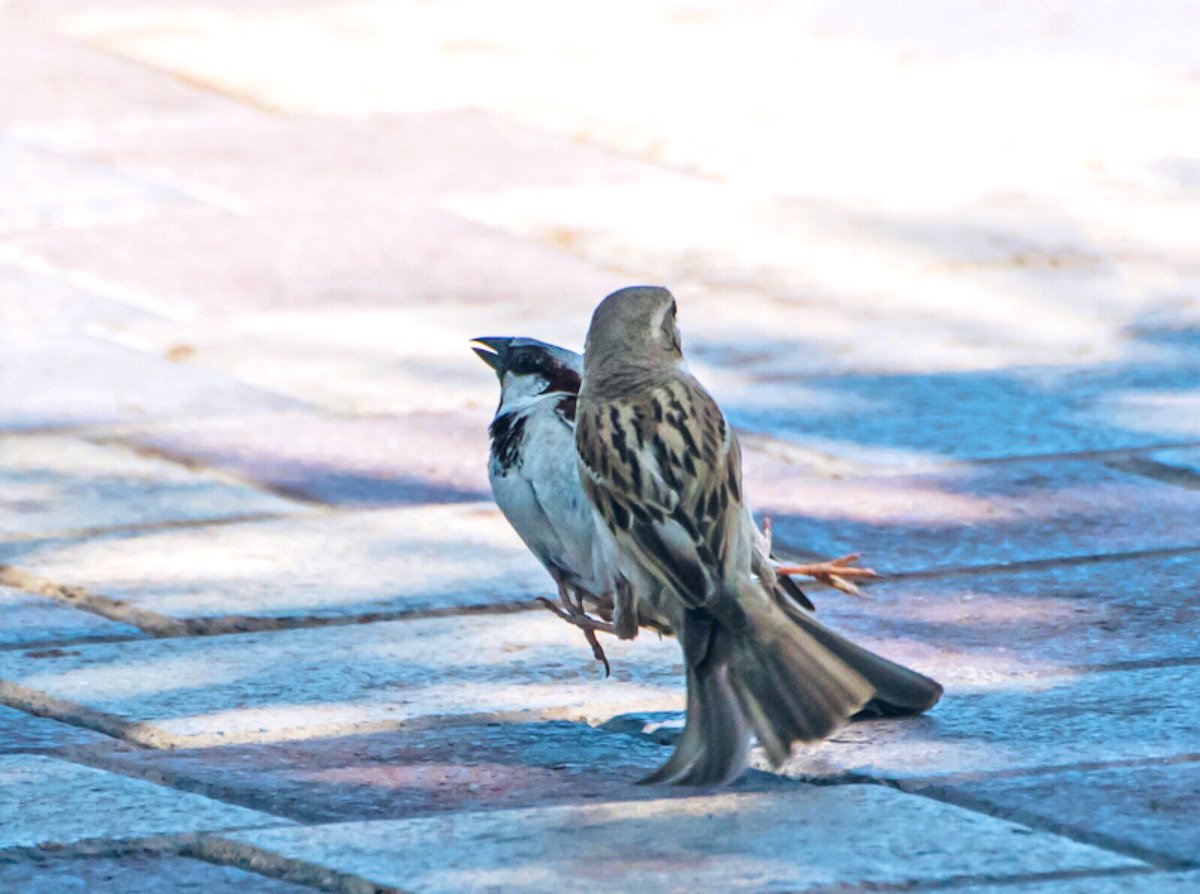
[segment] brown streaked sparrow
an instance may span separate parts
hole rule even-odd
[[[582,385],[577,401],[575,441],[583,490],[615,539],[617,574],[654,580],[660,586],[635,588],[629,595],[633,615],[655,619],[678,635],[687,668],[687,720],[670,760],[645,781],[705,785],[728,782],[744,769],[752,732],[776,767],[787,759],[794,742],[824,738],[873,701],[902,707],[904,713],[925,710],[937,702],[943,690],[937,682],[862,649],[817,622],[804,609],[774,599],[777,579],[743,496],[739,442],[713,398],[689,372],[683,358],[674,299],[665,288],[633,286],[608,295],[595,310],[587,336]]]
[[[525,544],[547,569],[559,589],[559,606],[542,598],[542,604],[584,632],[595,656],[610,671],[608,661],[595,635],[597,631],[614,633],[613,615],[625,601],[616,602],[616,591],[630,593],[632,587],[606,567],[605,547],[611,554],[616,548],[611,535],[589,504],[580,484],[574,444],[574,417],[584,358],[573,351],[526,337],[481,337],[472,349],[498,376],[502,397],[490,427],[489,479],[498,506]],[[855,554],[824,562],[787,566],[788,573],[810,576],[842,591],[857,594],[852,578],[878,577],[872,570],[854,567]],[[816,610],[800,587],[785,574],[777,574],[776,597],[781,603]],[[629,620],[666,634],[671,632],[652,617],[622,618],[630,637]],[[756,545],[774,564],[779,561],[771,554],[769,518]],[[898,713],[902,708],[880,706],[878,713]],[[651,578],[642,578],[641,587],[658,587]]]

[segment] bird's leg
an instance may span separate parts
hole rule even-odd
[[[855,567],[854,563],[860,559],[860,554],[854,553],[822,562],[790,565],[776,564],[775,569],[776,574],[807,576],[850,595],[860,595],[860,591],[851,579],[860,579],[881,578],[873,569]]]
[[[611,668],[606,656],[596,637],[596,630],[611,633],[615,632],[611,624],[595,620],[588,616],[582,605],[582,598],[577,596],[578,604],[571,599],[571,589],[560,576],[555,575],[555,581],[558,587],[561,608],[548,599],[539,596],[538,601],[561,618],[581,630],[592,650],[594,658],[604,664],[606,677],[611,676]]]

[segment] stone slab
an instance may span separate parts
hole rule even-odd
[[[251,803],[271,813],[307,823],[410,817],[427,814],[617,799],[661,798],[680,794],[680,789],[640,786],[635,783],[667,760],[668,750],[644,738],[616,735],[577,722],[510,720],[487,723],[450,723],[377,733],[264,744],[164,751],[99,746],[90,753],[105,766],[151,776],[177,788],[239,803]],[[738,782],[740,788],[795,784],[767,774],[751,773]]]
[[[1200,884],[1200,873],[1181,872],[1177,873],[1122,874],[1111,876],[1090,876],[1074,879],[1062,878],[1051,881],[996,885],[972,885],[955,889],[965,894],[1127,894],[1192,894]]]
[[[348,418],[301,412],[244,415],[222,419],[181,420],[172,424],[141,427],[121,436],[127,443],[191,463],[198,463],[270,485],[273,489],[314,501],[343,506],[375,506],[491,500],[486,468],[488,448],[487,429],[493,412],[481,406],[465,411]]]
[[[1200,665],[1186,665],[1027,678],[951,687],[933,713],[901,722],[873,721],[848,725],[824,742],[797,749],[781,772],[801,778],[851,774],[890,779],[960,776],[1125,761],[1151,761],[1195,755],[1200,737],[1200,713],[1191,694],[1200,683]]]
[[[337,617],[511,603],[556,593],[553,582],[492,504],[474,503],[339,513],[315,513],[299,517],[88,538],[0,544],[0,561],[62,584],[72,584],[149,611],[175,618],[264,617]]]
[[[97,744],[107,748],[113,744],[110,738],[88,729],[29,714],[0,704],[0,752],[46,750]]]
[[[1194,477],[1195,484],[1200,485],[1200,448],[1160,450],[1149,454],[1149,458],[1167,465],[1175,469],[1180,469]]]
[[[828,590],[810,589],[821,620],[866,646],[950,682],[967,684],[1008,675],[1063,672],[1083,668],[1200,658],[1200,552],[1179,555],[1077,564],[1056,564],[1022,571],[960,574],[888,580],[866,588],[863,600],[848,599]]]
[[[574,256],[559,247],[535,243],[450,213],[431,200],[399,200],[367,183],[357,201],[305,202],[309,185],[301,179],[286,188],[292,204],[264,210],[251,209],[240,196],[221,193],[210,200],[229,203],[237,215],[221,216],[176,215],[147,224],[134,223],[19,235],[12,244],[50,264],[168,300],[173,306],[210,317],[228,318],[252,311],[322,307],[421,305],[424,329],[433,321],[432,309],[461,304],[475,308],[475,320],[453,336],[455,344],[480,334],[495,306],[514,305],[529,313],[564,307],[565,300],[580,310],[570,332],[574,344],[581,342],[591,308],[605,294],[628,283],[628,275]],[[384,317],[385,330],[358,329],[361,347],[392,344],[396,358],[407,330]],[[198,340],[196,347],[204,350],[206,340],[229,342],[243,337],[225,325],[211,335],[203,328],[172,337]],[[345,335],[352,321],[324,320],[328,336]],[[269,330],[253,334],[255,338],[271,337],[259,349],[290,338],[287,327],[272,336]],[[344,364],[352,363],[354,343],[342,348]],[[187,181],[180,188],[198,189]],[[321,336],[319,327],[309,338]]]
[[[0,889],[28,894],[133,894],[137,892],[172,891],[181,894],[304,894],[312,889],[237,869],[167,854],[135,854],[121,856],[55,857],[0,864]]]
[[[36,647],[40,644],[113,637],[138,637],[144,635],[137,628],[69,607],[44,596],[27,593],[0,585],[0,646],[23,646]]]
[[[41,28],[7,28],[0,33],[0,55],[5,59],[8,82],[13,86],[0,97],[0,119],[9,131],[59,150],[79,150],[78,135],[90,132],[96,137],[149,129],[153,119],[161,127],[180,119],[201,120],[215,116],[250,115],[252,110],[210,92],[193,86],[167,74],[122,60]],[[4,10],[16,15],[23,4],[9,3]],[[48,4],[38,3],[39,11],[45,13]]]
[[[287,820],[149,783],[41,755],[0,755],[0,776],[7,796],[0,808],[0,848],[57,845],[93,839],[130,839],[197,831],[287,824]]]
[[[0,410],[0,430],[20,430],[91,425],[123,421],[185,417],[199,415],[296,407],[297,401],[265,392],[206,369],[171,362],[161,354],[153,354],[94,338],[66,334],[37,336],[4,334],[0,336],[0,352],[7,360],[0,369],[0,392],[7,396]],[[30,389],[29,382],[39,382],[39,388]]]
[[[979,874],[1011,877],[1026,873],[1138,866],[1136,861],[1065,839],[877,786],[835,786],[762,794],[727,794],[657,801],[611,802],[587,806],[477,812],[420,819],[343,824],[304,829],[239,833],[221,836],[251,851],[328,867],[400,889],[433,892],[502,890],[528,892],[625,890],[637,887],[665,891],[721,890],[725,891],[804,890],[857,883],[906,884]]]
[[[1082,460],[1050,460],[961,465],[915,475],[845,475],[832,478],[757,454],[746,458],[746,492],[755,509],[773,519],[777,547],[782,551],[827,557],[861,551],[882,574],[936,570],[1077,556],[1200,546],[1200,492]]]
[[[88,160],[55,154],[0,136],[0,188],[7,198],[0,210],[0,233],[34,230],[51,227],[87,226],[99,223],[119,221],[130,222],[151,219],[171,210],[199,210],[194,202],[183,194],[151,182],[136,179],[120,172]]]
[[[266,492],[235,483],[161,459],[139,455],[124,447],[97,445],[73,438],[23,435],[0,438],[0,539],[31,539],[70,532],[118,527],[141,527],[165,523],[294,513],[302,508],[295,503]]]
[[[605,644],[613,665],[613,678],[606,680],[576,631],[546,611],[514,614],[443,618],[204,637],[82,646],[33,663],[14,653],[0,653],[0,679],[108,715],[129,740],[157,747],[211,747],[229,744],[282,741],[393,730],[425,718],[528,712],[553,719],[600,720],[624,711],[682,709],[682,673],[677,643],[644,636],[633,642]]]
[[[1125,852],[1142,854],[1195,868],[1200,865],[1200,763],[1193,761],[1167,764],[1145,765],[986,779],[934,788],[969,797],[975,806],[1083,840],[1116,846]]]

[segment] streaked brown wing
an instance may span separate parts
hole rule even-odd
[[[730,523],[741,513],[740,453],[737,442],[713,400],[691,377],[670,381],[634,402],[585,403],[577,423],[577,445],[584,489],[617,536],[641,562],[691,607],[702,605],[717,591],[729,550]]]

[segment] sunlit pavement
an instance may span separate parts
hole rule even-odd
[[[1200,18],[1193,3],[566,3],[0,0],[0,889],[24,892],[934,890],[1031,893],[1200,891],[1200,115]],[[948,694],[929,717],[853,724],[772,773],[762,764],[726,792],[663,791],[633,784],[662,761],[683,700],[677,646],[650,637],[611,646],[607,681],[580,636],[535,605],[551,584],[491,505],[483,463],[496,382],[467,348],[472,336],[527,334],[579,348],[592,306],[610,290],[635,282],[667,283],[678,296],[688,357],[743,433],[749,493],[785,551],[817,557],[860,551],[887,577],[858,600],[814,588],[821,617],[872,647],[940,678]]]

